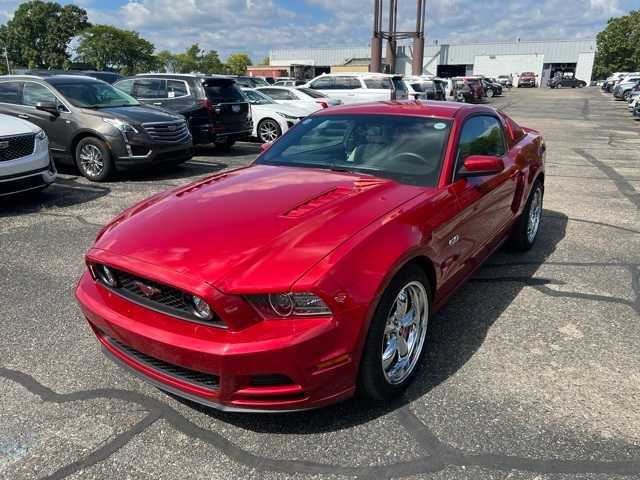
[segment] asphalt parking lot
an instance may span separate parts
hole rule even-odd
[[[412,478],[445,479],[601,479],[640,478],[640,128],[640,122],[631,121],[624,104],[591,89],[517,89],[491,101],[524,125],[543,131],[548,144],[546,195],[542,230],[535,248],[524,255],[500,251],[431,322],[423,368],[407,394],[395,404],[372,410],[353,400],[318,411],[282,415],[227,414],[204,409],[172,398],[119,369],[100,353],[97,342],[77,308],[72,292],[83,267],[83,257],[101,226],[131,203],[157,192],[254,159],[258,151],[256,144],[240,144],[227,154],[205,149],[180,169],[125,178],[113,183],[92,184],[70,172],[61,174],[59,182],[36,199],[0,200],[0,464],[0,478],[13,479],[199,479]]]

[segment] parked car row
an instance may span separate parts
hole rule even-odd
[[[129,77],[107,78],[113,85],[100,80],[90,71],[83,75],[49,71],[36,74],[0,77],[0,113],[33,123],[47,138],[49,151],[54,161],[75,166],[83,176],[92,181],[107,181],[118,171],[180,164],[192,158],[194,145],[213,144],[222,149],[231,148],[237,140],[254,138],[263,143],[273,142],[305,117],[317,111],[339,105],[405,99],[474,102],[503,93],[502,86],[497,80],[483,77],[463,77],[448,79],[368,73],[323,74],[301,85],[291,78],[271,83],[259,77],[189,74],[148,73]]]
[[[618,100],[626,101],[628,109],[636,120],[640,120],[640,72],[617,72],[600,84],[603,91],[612,93],[614,98]]]

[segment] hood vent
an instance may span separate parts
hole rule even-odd
[[[298,218],[316,209],[343,198],[359,194],[365,191],[386,183],[386,180],[376,179],[370,179],[359,179],[355,181],[351,187],[337,187],[321,194],[302,203],[284,213],[284,216],[290,218]]]
[[[187,194],[198,190],[206,186],[219,181],[226,177],[226,174],[221,174],[223,175],[216,176],[186,188],[180,191],[176,195],[177,197],[181,197]]]

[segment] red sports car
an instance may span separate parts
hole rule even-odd
[[[371,399],[386,400],[404,390],[418,369],[428,333],[428,321],[449,296],[507,239],[518,250],[532,247],[540,226],[543,199],[545,143],[538,132],[523,127],[491,107],[437,102],[388,102],[329,108],[306,118],[280,139],[267,147],[250,167],[228,171],[153,197],[125,211],[102,230],[86,258],[88,267],[76,290],[83,312],[108,355],[165,391],[220,409],[264,411],[316,408],[352,396],[357,390]]]

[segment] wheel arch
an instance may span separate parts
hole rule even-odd
[[[72,139],[70,146],[70,153],[74,162],[76,159],[76,152],[77,146],[81,140],[90,137],[96,138],[100,140],[105,143],[109,151],[112,153],[111,142],[102,135],[96,131],[92,130],[83,130],[77,133]]]

